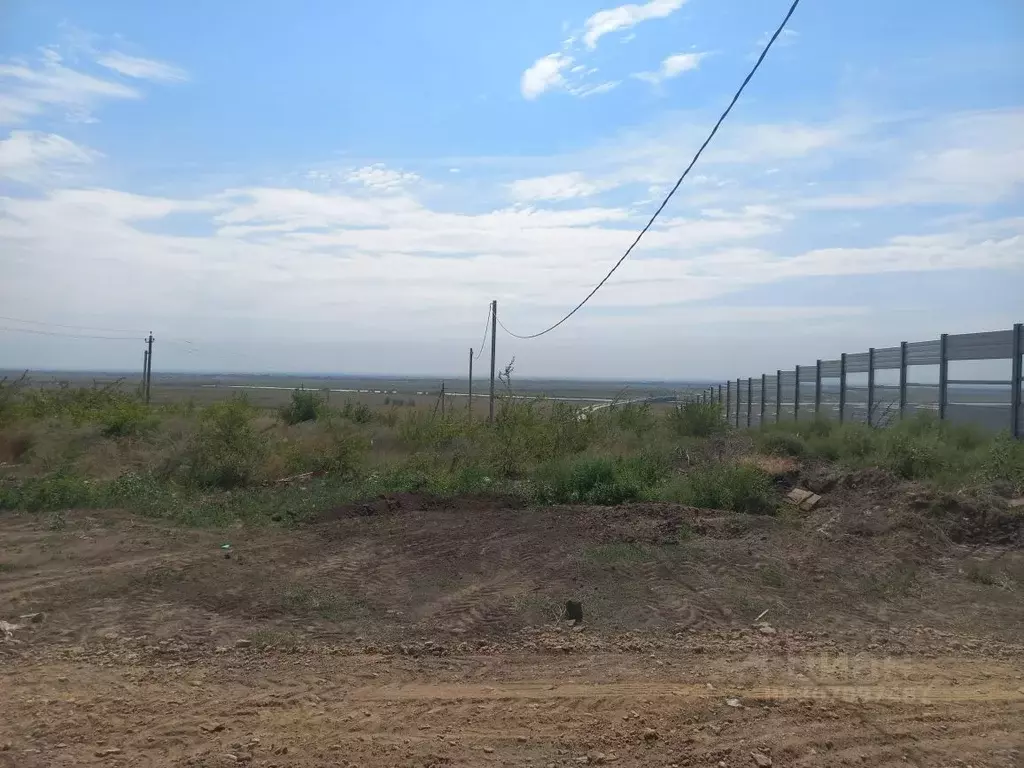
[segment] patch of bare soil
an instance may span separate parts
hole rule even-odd
[[[937,502],[888,481],[845,479],[834,482],[818,509],[770,518],[733,515],[666,504],[637,504],[614,508],[522,508],[483,498],[448,505],[410,495],[326,512],[323,521],[297,530],[186,531],[119,514],[67,514],[67,527],[53,531],[39,517],[0,517],[0,752],[0,766],[278,766],[621,765],[626,766],[1019,765],[1024,716],[1023,559],[1014,539],[967,509],[976,501]],[[585,622],[576,626],[559,618],[567,599],[582,602]],[[979,532],[956,540],[947,526],[966,515]]]

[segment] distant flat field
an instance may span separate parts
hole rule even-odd
[[[222,400],[244,391],[254,404],[267,407],[278,406],[288,401],[292,389],[301,388],[327,391],[332,402],[342,403],[348,400],[379,407],[400,400],[400,405],[433,406],[439,395],[443,381],[445,392],[456,407],[465,405],[469,389],[468,380],[461,378],[379,376],[338,376],[281,374],[203,374],[154,372],[151,393],[154,402],[181,402],[191,400],[200,403]],[[645,397],[666,397],[706,386],[698,382],[627,381],[551,379],[514,379],[512,387],[513,394],[528,397],[542,396],[586,404]],[[136,373],[102,372],[29,371],[33,386],[56,386],[62,381],[74,386],[107,385],[119,382],[125,388],[138,387],[141,377]],[[474,400],[487,397],[490,380],[474,377],[473,390]],[[0,371],[0,378],[6,375],[9,380],[21,376],[22,371]],[[505,391],[504,385],[496,381],[496,391]]]

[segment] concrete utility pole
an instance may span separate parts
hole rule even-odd
[[[151,380],[154,337],[151,331],[147,339],[147,343],[145,389],[145,402],[148,406],[150,402]]]
[[[493,300],[491,304],[491,350],[490,373],[489,410],[488,422],[492,424],[494,420],[495,386],[496,344],[497,312],[497,301]]]
[[[471,347],[469,350],[469,366],[468,389],[468,401],[467,410],[470,417],[472,413],[473,381],[473,372],[474,352]]]

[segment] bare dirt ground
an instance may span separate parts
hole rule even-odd
[[[326,512],[322,521],[294,530],[189,531],[115,512],[0,517],[0,618],[17,626],[0,645],[0,766],[447,766],[451,765],[794,766],[845,765],[1020,766],[1024,724],[1024,571],[1019,543],[1007,518],[970,508],[971,524],[955,503],[909,498],[887,507],[886,491],[849,489],[833,492],[819,511],[773,519],[728,515],[659,504],[601,508],[531,509],[489,500],[440,505],[408,497]],[[582,600],[586,621],[577,628],[557,619],[565,599]]]

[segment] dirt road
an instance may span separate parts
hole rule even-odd
[[[792,766],[844,765],[1019,766],[1024,728],[1024,650],[1017,637],[1023,615],[1015,583],[991,584],[964,577],[966,563],[998,557],[1006,580],[1015,574],[1018,552],[953,548],[919,557],[908,576],[909,544],[898,537],[873,541],[870,550],[844,536],[796,536],[793,520],[731,520],[669,507],[540,510],[482,507],[419,509],[409,502],[367,517],[345,515],[299,530],[209,532],[166,527],[122,514],[0,518],[0,617],[14,626],[0,643],[0,766],[447,766],[451,765]],[[567,596],[583,599],[587,621],[576,627],[557,620],[557,605]]]

